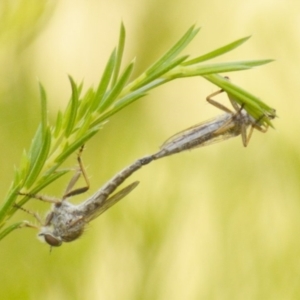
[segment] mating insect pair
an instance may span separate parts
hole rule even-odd
[[[87,191],[89,187],[89,183],[81,158],[83,147],[79,150],[78,158],[79,170],[71,180],[61,200],[43,196],[20,193],[22,195],[53,203],[53,207],[47,216],[45,222],[41,221],[37,214],[31,213],[38,221],[41,225],[39,236],[43,237],[48,244],[55,247],[59,246],[64,242],[70,242],[81,236],[84,231],[86,225],[124,197],[132,191],[139,183],[137,180],[113,195],[112,194],[123,181],[140,168],[154,160],[187,150],[212,144],[212,143],[240,135],[242,136],[243,145],[247,146],[252,134],[254,128],[262,132],[267,132],[267,126],[262,125],[262,119],[256,120],[252,117],[241,107],[236,102],[231,101],[235,112],[233,112],[221,104],[211,98],[224,91],[220,90],[207,97],[207,101],[225,112],[223,115],[197,125],[178,133],[166,141],[155,154],[146,156],[136,161],[118,173],[111,179],[106,184],[87,200],[78,205],[74,205],[67,200],[70,197]],[[81,173],[86,183],[86,187],[73,189]],[[247,128],[251,126],[249,133],[247,135]],[[33,227],[37,227],[27,223],[26,226]],[[274,117],[271,116],[262,116],[270,119]]]

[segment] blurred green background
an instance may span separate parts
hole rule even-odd
[[[40,119],[39,93],[37,79],[45,86],[48,95],[50,119],[54,120],[57,110],[64,108],[71,94],[67,73],[78,82],[84,79],[85,87],[96,86],[112,49],[117,44],[120,22],[124,22],[127,32],[125,60],[137,59],[136,75],[158,58],[194,23],[203,28],[188,48],[188,53],[196,56],[245,36],[254,35],[245,45],[217,61],[274,58],[276,62],[256,69],[228,74],[233,82],[258,96],[271,106],[276,108],[279,116],[274,122],[276,129],[264,134],[255,131],[248,148],[244,148],[239,138],[177,155],[155,162],[136,173],[127,183],[140,179],[141,183],[135,191],[102,216],[90,224],[89,229],[80,240],[49,252],[49,248],[35,239],[36,231],[29,229],[15,231],[1,242],[0,255],[0,299],[9,299],[262,299],[300,299],[300,174],[299,111],[300,105],[299,82],[300,50],[299,1],[248,1],[244,0],[210,1],[152,1],[148,0],[74,1],[0,0],[0,122],[1,156],[0,189],[3,199],[12,179],[14,166],[18,166],[23,149],[28,148]],[[205,102],[205,97],[218,88],[200,78],[192,78],[176,81],[160,87],[147,96],[113,117],[100,133],[88,143],[83,158],[92,182],[89,193],[72,200],[77,203],[91,195],[110,177],[137,158],[155,151],[162,142],[172,134],[218,114],[217,110]],[[69,178],[65,177],[44,191],[50,195],[61,195]],[[48,204],[32,201],[26,207],[44,214],[50,209]],[[13,221],[31,218],[20,211]],[[75,155],[66,166],[77,165]]]

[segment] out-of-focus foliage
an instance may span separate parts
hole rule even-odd
[[[95,82],[103,68],[96,64],[103,59],[103,65],[116,40],[108,40],[117,32],[121,18],[128,25],[127,32],[137,32],[130,42],[129,57],[136,53],[148,53],[148,59],[140,62],[141,67],[156,59],[194,20],[204,29],[199,44],[190,50],[196,54],[202,48],[204,53],[241,36],[254,35],[250,43],[238,50],[245,57],[271,57],[277,59],[276,63],[258,69],[231,75],[232,81],[252,91],[277,109],[279,117],[275,124],[276,130],[264,134],[256,133],[245,150],[240,140],[236,139],[159,161],[136,174],[132,180],[139,179],[141,184],[134,193],[93,223],[82,239],[49,253],[46,246],[33,239],[34,231],[28,229],[18,231],[6,238],[1,245],[1,299],[219,299],[299,299],[299,279],[300,177],[300,145],[298,140],[299,116],[298,68],[300,51],[298,19],[299,3],[295,1],[271,3],[265,0],[255,3],[247,1],[230,0],[223,4],[219,2],[183,1],[179,3],[155,1],[115,1],[106,3],[62,1],[43,31],[38,27],[30,26],[32,32],[39,32],[38,40],[28,39],[22,48],[18,36],[11,35],[1,51],[0,111],[1,177],[0,184],[3,198],[13,176],[13,166],[18,162],[24,148],[28,148],[29,142],[40,120],[38,90],[35,78],[40,77],[47,90],[57,90],[55,97],[50,97],[49,118],[63,100],[64,83],[67,87],[66,73],[72,74],[77,82],[87,76],[87,86]],[[93,192],[117,171],[141,155],[151,152],[169,135],[217,113],[215,109],[207,106],[203,99],[216,88],[202,81],[186,80],[161,89],[142,103],[134,105],[112,119],[99,138],[90,142],[82,158],[89,167]],[[14,9],[24,2],[23,12],[25,17],[29,8],[35,9],[41,1],[6,1],[15,4]],[[46,190],[49,195],[59,195],[68,179]],[[45,212],[50,208],[47,204],[37,202],[28,207],[36,211]],[[89,43],[97,30],[102,43]],[[73,36],[78,36],[83,40],[75,46]],[[42,21],[49,14],[47,10],[38,16]],[[67,162],[69,167],[76,164],[75,157]],[[20,211],[16,219],[29,217]],[[229,60],[235,60],[235,54],[228,53]],[[59,47],[64,43],[71,52]],[[78,26],[89,30],[78,31]]]

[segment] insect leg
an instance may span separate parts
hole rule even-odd
[[[84,167],[83,163],[81,159],[81,155],[83,151],[84,147],[84,144],[80,149],[77,158],[79,169],[77,172],[70,181],[63,196],[63,199],[65,199],[71,196],[77,195],[86,192],[90,187],[90,185],[87,174]],[[86,183],[86,186],[72,190],[72,189],[78,180],[81,174],[82,174],[84,179]]]
[[[32,194],[28,193],[18,192],[19,195],[26,196],[30,198],[32,198],[40,200],[45,202],[52,203],[56,204],[61,202],[61,199],[53,197],[46,196],[44,195]]]
[[[43,223],[39,215],[36,213],[29,210],[25,209],[22,207],[16,204],[14,204],[14,208],[15,207],[31,215],[37,220],[40,225],[43,225]],[[38,228],[37,226],[33,225],[26,221],[24,222],[24,226],[28,227],[37,228]]]
[[[266,133],[268,129],[268,125],[263,125],[263,126],[258,123],[266,116],[264,115],[263,115],[253,123],[250,129],[249,133],[245,139],[243,136],[243,132],[242,133],[243,143],[246,148],[250,140],[254,129],[255,129],[263,133]],[[247,126],[242,126],[245,127]],[[242,130],[243,131],[243,127]]]
[[[222,89],[219,90],[213,93],[206,97],[206,100],[212,105],[228,113],[232,113],[232,111],[225,106],[213,99],[211,98],[213,97],[224,92],[224,90]]]

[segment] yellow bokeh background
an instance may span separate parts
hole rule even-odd
[[[72,92],[66,75],[71,74],[77,83],[83,80],[85,88],[97,85],[110,53],[117,43],[120,23],[124,22],[127,34],[124,62],[128,63],[136,56],[135,77],[163,54],[194,23],[203,28],[185,52],[195,56],[200,55],[243,37],[253,35],[246,44],[216,60],[220,62],[254,59],[276,59],[273,63],[250,70],[228,74],[233,82],[251,92],[276,109],[279,117],[274,122],[275,127],[266,134],[255,132],[248,147],[244,149],[240,138],[172,156],[153,163],[137,172],[126,183],[136,180],[142,181],[137,189],[90,225],[84,236],[80,240],[49,252],[49,248],[36,239],[34,230],[24,229],[13,232],[0,243],[0,299],[152,299],[300,299],[300,169],[299,114],[300,110],[299,75],[300,58],[299,1],[248,1],[244,0],[210,1],[153,1],[149,0],[73,1],[2,0],[0,4],[0,127],[1,153],[0,190],[3,199],[13,178],[14,166],[18,166],[23,149],[28,148],[40,119],[38,80],[42,82],[47,92],[50,120],[54,122],[57,111],[64,108]],[[205,97],[218,88],[200,78],[189,78],[171,82],[152,91],[149,96],[143,98],[111,118],[109,123],[88,143],[83,157],[91,182],[91,189],[85,194],[72,199],[76,204],[90,196],[117,172],[141,156],[153,153],[166,138],[179,131],[218,114],[217,110],[206,103]],[[60,196],[68,180],[67,176],[46,189],[45,194]],[[27,206],[43,215],[50,209],[48,204],[32,201]],[[31,218],[20,210],[13,221]],[[66,167],[76,165],[76,156],[68,160]]]

